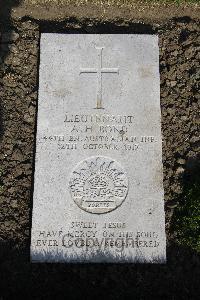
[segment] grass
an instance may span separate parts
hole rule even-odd
[[[175,232],[176,230],[178,242],[180,245],[189,247],[194,250],[198,253],[200,253],[200,176],[197,174],[192,183],[191,182],[185,191],[185,195],[183,199],[175,211],[173,219],[174,227]]]

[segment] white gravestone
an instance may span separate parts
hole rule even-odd
[[[31,256],[32,262],[138,262],[163,263],[166,259],[166,246],[164,212],[162,163],[162,146],[160,113],[159,64],[158,37],[153,35],[113,34],[98,35],[70,34],[41,34],[38,113],[33,206]]]

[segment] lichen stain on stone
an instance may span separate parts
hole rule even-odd
[[[146,78],[151,77],[153,76],[152,67],[153,66],[147,66],[143,67],[139,67],[138,70],[139,74],[142,78]]]
[[[97,99],[97,104],[96,109],[102,109],[103,108],[102,105],[102,98],[101,100],[98,96]]]
[[[163,168],[159,166],[158,166],[155,171],[155,172],[154,176],[152,180],[155,186],[156,186],[156,190],[162,190],[163,188]]]
[[[60,90],[56,90],[52,91],[52,93],[53,95],[58,97],[63,98],[66,96],[71,94],[71,91],[69,91],[65,89],[58,89]]]

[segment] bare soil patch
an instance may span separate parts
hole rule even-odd
[[[129,21],[154,23],[153,22],[163,21],[171,18],[175,18],[187,16],[194,19],[199,19],[200,9],[199,1],[168,1],[170,0],[162,1],[128,0],[8,0],[5,2],[4,0],[0,0],[0,16],[5,16],[10,9],[11,18],[20,19],[18,18],[29,17],[39,20],[60,21],[65,20],[68,18],[72,18],[80,20],[87,19],[95,19],[101,21],[114,21],[116,22],[121,19]]]

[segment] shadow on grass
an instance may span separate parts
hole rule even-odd
[[[13,299],[21,297],[28,299],[44,299],[48,298],[63,299],[69,298],[70,299],[87,299],[97,297],[104,297],[112,299],[173,299],[198,299],[199,290],[200,262],[198,254],[190,249],[172,243],[167,249],[168,257],[168,262],[166,265],[138,264],[49,264],[30,264],[29,259],[29,248],[16,250],[7,249],[4,254],[4,258],[1,262],[1,295],[2,299]]]
[[[171,230],[173,232],[175,232],[177,240],[179,241],[180,245],[184,245],[189,247],[200,254],[200,161],[199,157],[198,157],[188,159],[186,166],[186,171],[185,175],[183,179],[184,190],[182,195],[178,200],[178,205],[173,214]]]

